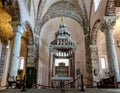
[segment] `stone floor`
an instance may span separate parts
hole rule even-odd
[[[10,89],[6,90],[0,90],[0,93],[120,93],[120,89],[86,89],[85,91],[81,91],[77,89],[67,89],[63,90],[59,89],[26,89],[26,91],[22,91],[19,89]]]

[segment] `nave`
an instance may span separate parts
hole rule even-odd
[[[65,88],[66,92],[78,92],[77,88],[81,87],[82,90],[85,86],[86,88],[85,92],[93,91],[97,92],[101,91],[104,92],[108,91],[109,92],[117,90],[119,91],[120,85],[120,0],[0,0],[0,91],[17,92],[23,89],[28,90],[25,92],[37,91],[35,92],[41,91],[40,92],[44,91],[47,92],[56,91]],[[53,89],[48,90],[52,87]]]

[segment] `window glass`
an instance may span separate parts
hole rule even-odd
[[[102,69],[105,69],[106,68],[105,59],[106,58],[101,58],[101,65]]]
[[[97,10],[101,0],[94,0],[95,9],[95,13]]]
[[[24,68],[24,57],[20,57],[19,68],[21,70],[25,69]]]

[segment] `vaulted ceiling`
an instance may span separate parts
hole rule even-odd
[[[80,23],[82,27],[84,23],[84,26],[89,26],[88,22],[89,23],[88,19],[89,20],[92,7],[92,0],[87,1],[89,0],[42,0],[40,5],[38,9],[38,21],[37,19],[38,23],[36,23],[40,25],[39,30],[39,32],[43,24],[47,21],[52,18],[63,16],[66,16],[71,18],[77,21],[78,21],[79,25]]]

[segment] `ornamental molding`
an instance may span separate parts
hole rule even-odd
[[[88,22],[89,24],[88,20],[87,13],[85,6],[84,0],[78,0],[78,3],[81,10],[82,16],[84,23],[84,29],[88,31],[90,30],[88,28],[89,26]],[[86,33],[87,33],[87,32],[86,31]]]

